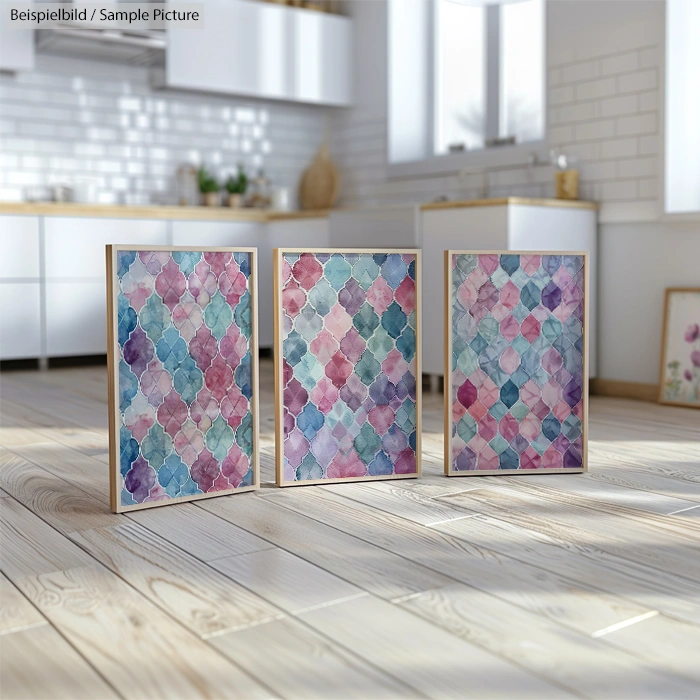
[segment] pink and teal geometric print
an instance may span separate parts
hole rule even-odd
[[[254,484],[253,457],[252,368],[251,267],[253,263],[251,252],[139,251],[120,250],[116,252],[118,372],[117,399],[120,407],[117,419],[122,507],[248,487]]]
[[[284,483],[331,479],[383,478],[417,473],[416,358],[416,253],[322,253],[281,253],[281,282],[283,465],[277,481]]]
[[[451,255],[452,324],[451,387],[452,432],[450,473],[505,470],[583,469],[584,367],[584,255],[544,255],[459,253]]]

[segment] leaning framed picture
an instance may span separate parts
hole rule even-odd
[[[252,490],[259,487],[257,292],[256,250],[252,248],[214,248],[115,246],[107,246],[107,284],[110,464],[110,499],[112,511],[120,512]]]
[[[588,269],[586,252],[449,251],[445,251],[445,473],[450,476],[544,473],[575,473],[587,470],[588,406]]]
[[[700,288],[667,288],[665,296],[665,303],[659,389],[659,403],[700,408]]]
[[[364,480],[414,478],[421,474],[420,250],[388,250],[282,249],[274,251],[276,464],[278,485],[285,486]]]

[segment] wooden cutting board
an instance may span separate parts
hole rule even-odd
[[[301,179],[299,197],[300,205],[303,210],[329,209],[333,207],[339,196],[340,182],[338,170],[329,157],[329,149],[327,144],[323,144],[320,148],[311,164],[304,172]]]

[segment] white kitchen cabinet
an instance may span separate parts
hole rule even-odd
[[[349,105],[351,101],[351,21],[344,17],[328,15],[317,12],[296,10],[289,13],[292,26],[292,56],[294,71],[293,76],[292,99],[305,102],[334,105]]]
[[[166,87],[331,105],[346,105],[350,103],[351,65],[350,42],[352,21],[348,18],[251,0],[204,0],[202,26],[198,28],[179,27],[173,22],[167,29],[165,83]],[[170,0],[170,4],[176,5],[180,0]]]
[[[105,249],[106,244],[139,245],[166,245],[168,225],[165,220],[92,218],[82,217],[46,217],[44,225],[45,245],[45,270],[47,279],[84,278],[95,278],[104,279],[106,274]]]
[[[102,354],[106,353],[106,273],[105,248],[106,244],[167,245],[168,223],[163,220],[93,218],[79,217],[46,217],[44,221],[46,292],[46,353],[48,357]]]
[[[106,283],[102,281],[71,281],[47,281],[46,286],[46,356],[51,357],[103,354],[107,353],[106,330]]]
[[[1,216],[0,221],[0,360],[33,358],[41,356],[41,294],[40,229],[39,216]]]
[[[33,216],[3,216],[1,220],[0,233],[0,279],[34,278],[38,279],[40,275],[40,262],[39,217]]]
[[[171,222],[172,240],[173,246],[182,246],[257,247],[264,232],[265,225],[257,222],[219,222],[197,221],[175,221]]]
[[[410,204],[400,204],[400,205],[362,209],[352,209],[332,211],[330,215],[330,239],[332,247],[345,248],[413,248],[418,247],[418,227],[417,222],[418,206]]]
[[[0,282],[0,360],[36,358],[42,355],[41,330],[41,286],[39,282]]]
[[[516,201],[485,206],[474,206],[439,209],[426,208],[421,213],[421,244],[423,251],[423,372],[442,376],[444,369],[444,250],[449,249],[464,250],[589,251],[589,369],[591,378],[596,377],[597,261],[597,214],[594,208],[539,205],[516,199]]]
[[[14,26],[9,18],[9,6],[14,5],[8,0],[0,0],[0,70],[9,71],[28,71],[34,68],[35,58],[34,29],[30,27],[23,28]]]

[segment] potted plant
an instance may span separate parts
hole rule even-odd
[[[241,207],[243,202],[243,197],[246,191],[248,184],[248,178],[242,165],[239,165],[237,175],[231,175],[226,182],[225,186],[228,193],[228,203],[230,207],[235,208]]]
[[[199,189],[203,197],[204,206],[218,206],[219,202],[219,184],[214,176],[203,166],[199,168],[198,173],[197,173]]]

